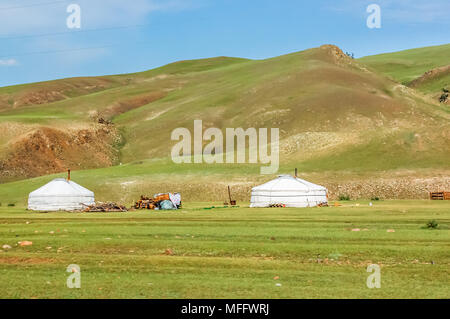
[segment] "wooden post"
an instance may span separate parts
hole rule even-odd
[[[71,177],[70,175],[71,171],[69,168],[68,173],[67,181],[70,181]]]

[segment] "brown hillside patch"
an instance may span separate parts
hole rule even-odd
[[[19,97],[14,103],[14,107],[18,107],[28,105],[41,104],[45,104],[62,100],[68,97],[62,93],[64,92],[59,91],[49,90],[41,89],[43,90],[38,90],[30,92]]]
[[[9,143],[18,137],[35,129],[39,126],[37,125],[32,125],[20,123],[10,122],[0,122],[0,149],[1,149]]]
[[[139,96],[123,101],[117,102],[110,106],[104,111],[102,112],[101,116],[105,118],[110,119],[116,116],[148,104],[160,99],[166,96],[166,92],[153,92],[148,94]]]
[[[9,146],[10,152],[2,159],[0,159],[0,182],[12,180],[19,178],[28,178],[55,173],[62,172],[69,168],[77,169],[94,168],[110,166],[117,160],[118,154],[113,145],[120,141],[120,137],[113,125],[95,125],[89,129],[73,130],[68,130],[64,131],[46,127],[41,127],[27,134]]]
[[[0,109],[16,108],[31,105],[40,105],[60,101],[71,97],[84,95],[108,89],[114,85],[114,81],[106,78],[73,78],[71,79],[67,79],[48,82],[37,83],[23,87],[25,88],[17,92],[6,94],[2,94],[0,97]]]
[[[352,58],[347,55],[338,47],[334,45],[321,45],[320,50],[328,57],[328,61],[331,61],[332,63],[340,65],[345,64],[351,64],[352,60]]]

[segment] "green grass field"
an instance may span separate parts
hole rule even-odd
[[[359,61],[373,68],[379,72],[383,73],[404,84],[407,84],[416,78],[422,75],[426,72],[437,67],[448,65],[450,62],[449,60],[450,44],[420,48],[419,48],[396,52],[363,57]]]
[[[424,73],[439,67],[447,66],[450,62],[450,44],[420,48],[371,56],[361,58],[359,61],[369,66],[374,70],[386,75],[399,82],[405,85],[409,85],[414,80],[422,76]],[[414,86],[419,91],[426,93],[441,93],[443,88],[447,88],[450,84],[450,74],[447,72],[435,77],[434,77]]]
[[[98,214],[53,213],[43,214],[27,212],[21,207],[0,207],[0,245],[9,244],[12,249],[0,251],[0,298],[449,298],[450,228],[450,202],[412,201],[380,201],[370,207],[366,201],[353,202],[342,202],[342,207],[299,209],[276,209],[224,208],[206,209],[211,203],[187,203],[182,210],[175,212],[141,212]],[[381,289],[367,289],[367,266],[371,263],[381,265]],[[81,268],[81,289],[66,288],[67,268],[68,264],[78,264]],[[424,229],[425,224],[432,219],[438,221],[439,229]],[[16,244],[20,241],[33,241],[33,246],[21,247]],[[165,253],[168,248],[172,251],[172,256]]]

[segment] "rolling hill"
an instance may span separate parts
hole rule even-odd
[[[408,87],[398,82],[409,83],[427,70],[445,65],[445,53],[450,47],[420,49],[411,53],[398,53],[394,70],[389,56],[377,56],[356,60],[351,59],[335,46],[325,45],[321,47],[264,60],[251,60],[225,57],[179,62],[141,73],[89,78],[77,78],[0,88],[0,182],[14,182],[0,185],[0,198],[23,204],[28,191],[54,177],[48,175],[64,171],[68,168],[77,169],[77,180],[94,190],[100,199],[130,201],[139,194],[173,189],[183,191],[188,199],[220,200],[225,197],[223,191],[225,184],[233,184],[240,200],[247,198],[250,186],[268,178],[259,174],[259,165],[241,164],[237,165],[175,164],[170,161],[171,132],[180,126],[193,130],[193,120],[203,120],[204,128],[215,127],[223,129],[230,127],[280,128],[280,172],[289,172],[297,166],[304,176],[328,186],[334,196],[347,192],[356,197],[381,196],[395,198],[426,196],[426,190],[450,186],[449,171],[450,113],[447,107],[424,95],[420,89]]]
[[[445,45],[421,48],[365,57],[358,60],[369,66],[378,72],[382,73],[403,84],[414,88],[422,92],[430,94],[438,98],[443,88],[450,89],[450,44]]]

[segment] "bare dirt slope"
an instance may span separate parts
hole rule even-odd
[[[48,127],[38,127],[23,135],[16,137],[7,145],[5,154],[0,159],[0,177],[3,181],[14,180],[19,176],[22,178],[29,178],[64,171],[68,169],[93,168],[110,166],[118,162],[118,151],[113,147],[119,143],[121,138],[116,129],[113,125],[90,125],[82,129],[66,129],[62,130]]]

